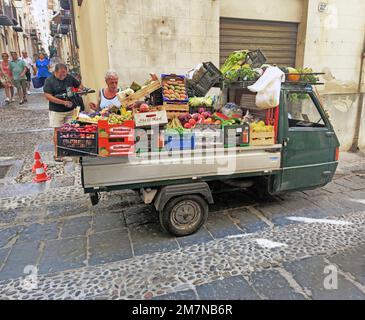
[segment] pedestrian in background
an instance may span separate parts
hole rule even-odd
[[[40,52],[38,60],[36,62],[37,73],[37,77],[39,78],[40,83],[43,88],[45,81],[51,74],[49,70],[50,65],[50,61],[47,59],[46,59],[44,54]]]
[[[2,53],[2,61],[0,67],[0,80],[3,86],[4,86],[6,98],[5,101],[7,103],[13,102],[14,90],[12,79],[12,74],[10,68],[9,55],[6,53]]]
[[[19,97],[19,104],[21,105],[26,102],[27,102],[27,80],[26,75],[27,69],[26,64],[23,60],[19,59],[18,54],[17,52],[11,52],[12,60],[10,63],[10,71],[12,72],[13,78],[13,82],[16,88],[17,88],[17,92]]]
[[[27,68],[26,76],[27,80],[27,92],[28,96],[30,94],[31,78],[31,70],[32,70],[34,66],[33,65],[33,60],[29,57],[27,52],[25,51],[23,51],[22,54],[22,59],[25,63]]]

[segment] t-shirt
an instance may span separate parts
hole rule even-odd
[[[36,62],[36,66],[38,70],[37,76],[40,78],[43,77],[49,77],[50,75],[50,71],[49,73],[48,67],[50,63],[51,62],[47,59],[43,59],[42,61],[38,59]]]
[[[63,80],[58,79],[53,75],[52,75],[46,79],[43,89],[44,93],[47,93],[52,95],[53,96],[66,93],[67,92],[67,88],[71,87],[75,87],[76,88],[80,87],[81,83],[71,75],[67,75],[65,79]],[[50,111],[61,112],[66,112],[70,111],[76,107],[74,104],[72,108],[68,108],[61,104],[57,104],[52,102],[49,102],[49,109]]]
[[[26,75],[25,74],[21,75],[21,74],[26,66],[25,62],[22,60],[18,59],[15,61],[11,61],[10,64],[10,69],[13,75],[13,79],[16,80],[26,79]]]
[[[25,58],[22,58],[22,59],[25,63],[27,68],[28,68],[30,71],[33,65],[33,62],[31,58],[29,57]]]

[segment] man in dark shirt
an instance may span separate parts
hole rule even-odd
[[[62,64],[56,64],[54,74],[47,78],[45,82],[43,90],[46,98],[49,102],[49,110],[50,126],[54,128],[62,126],[65,123],[69,121],[72,116],[73,110],[76,106],[72,102],[58,98],[57,99],[56,95],[63,94],[67,92],[67,88],[72,87],[79,88],[83,88],[80,82],[76,79],[68,74],[68,70],[66,65]]]
[[[49,116],[50,126],[54,128],[60,127],[65,123],[72,121],[73,110],[77,107],[72,102],[62,99],[55,97],[58,95],[66,93],[68,88],[70,87],[83,89],[82,84],[75,78],[68,74],[68,70],[66,65],[62,64],[56,64],[54,73],[46,79],[43,90],[46,98],[49,102]],[[62,159],[55,157],[56,162]],[[54,138],[56,147],[56,132]]]

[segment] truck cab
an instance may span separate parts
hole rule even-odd
[[[284,84],[281,91],[281,95],[277,131],[277,141],[282,144],[281,172],[273,176],[269,180],[269,193],[274,194],[289,191],[304,190],[324,186],[332,180],[338,164],[339,148],[340,144],[330,121],[317,95],[313,90],[313,86],[309,85],[304,86],[290,85]]]

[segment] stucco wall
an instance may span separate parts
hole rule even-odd
[[[85,86],[97,89],[105,86],[104,77],[105,72],[109,67],[108,50],[106,37],[105,5],[104,0],[90,1],[83,1],[82,6],[77,6],[77,0],[74,0],[74,4],[76,20],[76,27],[78,34],[79,52],[81,72],[83,79],[83,83]],[[96,95],[89,95],[87,101],[96,99]]]
[[[304,65],[312,67],[315,71],[321,71],[327,74],[323,77],[325,81],[325,86],[318,86],[318,90],[323,97],[325,107],[331,116],[332,122],[340,140],[342,150],[347,150],[351,147],[355,131],[355,121],[358,108],[358,95],[357,91],[359,79],[361,59],[361,55],[364,45],[365,23],[365,1],[359,0],[328,0],[328,9],[324,12],[318,12],[319,0],[308,0],[308,10],[307,25],[304,56]],[[362,144],[365,145],[365,138],[361,136]],[[365,122],[363,118],[361,126],[365,127]]]
[[[304,0],[258,0],[254,1],[250,0],[220,0],[220,16],[225,17],[247,19],[293,22],[301,22],[302,16],[302,5]]]
[[[218,65],[219,49],[219,2],[215,0],[186,0],[182,1],[170,0],[105,0],[106,4],[107,48],[109,52],[110,67],[120,73],[121,83],[124,87],[130,85],[133,80],[143,84],[149,77],[149,73],[172,73],[183,74],[203,61],[211,61]]]

